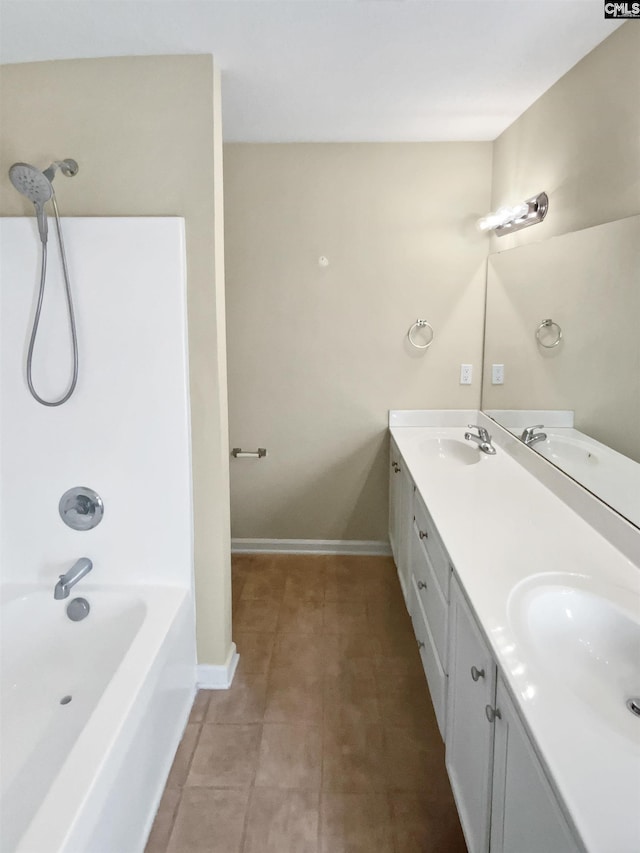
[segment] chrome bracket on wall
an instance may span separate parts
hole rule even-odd
[[[231,455],[235,458],[262,458],[267,456],[267,452],[266,448],[258,448],[257,451],[244,451],[240,448],[232,448]]]

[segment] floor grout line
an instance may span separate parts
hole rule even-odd
[[[176,803],[172,811],[172,815],[170,823],[170,828],[167,834],[167,838],[165,848],[168,849],[170,845],[172,836],[174,831],[175,827],[176,820],[179,808],[182,801],[182,796],[183,788],[182,785],[179,789],[178,799],[177,797]],[[163,791],[163,797],[166,792],[166,788],[164,793]]]

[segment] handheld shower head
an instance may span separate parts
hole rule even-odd
[[[56,407],[65,403],[72,395],[76,387],[78,375],[78,356],[77,335],[70,282],[60,218],[52,182],[58,168],[65,175],[70,177],[76,175],[79,167],[75,160],[66,159],[61,161],[55,161],[43,172],[26,163],[14,163],[9,170],[9,178],[14,187],[34,204],[41,242],[41,263],[40,284],[26,359],[26,378],[29,391],[37,402],[48,407]],[[40,396],[34,387],[32,375],[32,363],[45,289],[47,265],[47,218],[44,205],[51,199],[56,222],[56,227],[65,287],[71,332],[73,355],[73,373],[70,386],[64,395],[58,399],[48,400]]]
[[[51,198],[53,190],[50,180],[38,169],[28,164],[22,163],[17,163],[12,165],[9,171],[9,176],[12,183],[17,190],[28,198],[35,204],[43,204]]]
[[[44,206],[54,195],[52,182],[58,168],[66,177],[73,177],[78,173],[79,167],[76,161],[70,158],[60,161],[55,161],[43,172],[26,163],[16,163],[11,166],[9,172],[9,177],[14,187],[34,204],[36,211],[36,216],[41,240],[44,245],[47,241],[48,226]]]
[[[9,169],[9,177],[13,186],[33,203],[36,209],[36,216],[42,243],[46,243],[48,230],[46,214],[44,210],[44,205],[53,196],[53,189],[50,179],[42,172],[29,164],[21,163],[16,163]]]

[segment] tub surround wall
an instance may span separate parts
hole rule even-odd
[[[475,220],[489,203],[490,143],[426,143],[422,144],[232,144],[225,146],[225,221],[231,442],[243,448],[267,447],[268,458],[232,460],[233,536],[241,539],[282,540],[350,540],[378,547],[387,540],[387,454],[386,413],[389,406],[478,406],[487,239],[475,231]],[[405,333],[418,316],[432,323],[436,337],[429,351],[421,352],[409,346]],[[459,385],[461,362],[475,364],[473,385]]]
[[[58,409],[37,404],[26,388],[24,360],[40,264],[39,238],[33,217],[0,219],[0,386],[0,563],[7,618],[2,619],[2,677],[2,755],[11,754],[8,744],[29,742],[8,764],[2,779],[3,840],[17,853],[46,849],[62,853],[101,849],[141,850],[153,818],[170,765],[188,718],[196,683],[184,220],[177,218],[62,218],[75,309],[80,355],[79,381],[72,397]],[[61,272],[52,238],[46,296],[34,357],[34,383],[45,399],[57,397],[69,382],[69,342]],[[105,512],[100,524],[87,532],[69,529],[58,516],[59,497],[71,486],[90,486],[103,497]],[[67,601],[53,601],[55,580],[82,555],[93,559],[93,571],[78,584]],[[85,622],[70,622],[64,609],[75,595],[86,596],[92,609]],[[60,696],[72,697],[61,713]]]
[[[12,162],[25,161],[41,167],[55,157],[75,157],[81,166],[77,178],[56,177],[59,204],[64,215],[89,216],[184,216],[186,225],[196,581],[197,595],[198,657],[203,664],[224,666],[231,650],[226,371],[223,268],[222,264],[220,80],[211,56],[152,56],[31,63],[0,67],[0,124],[4,131],[0,153],[0,174],[5,176]],[[33,216],[33,207],[3,178],[0,182],[0,213],[5,216]]]
[[[93,559],[94,570],[75,590],[81,590],[84,584],[170,584],[191,588],[193,571],[184,247],[184,222],[176,218],[63,218],[63,228],[74,297],[80,360],[78,383],[72,398],[58,408],[43,407],[31,397],[25,383],[24,357],[40,263],[39,239],[33,218],[0,219],[1,286],[0,291],[0,377],[2,388],[0,420],[0,558],[2,582],[51,584],[81,556]],[[51,400],[67,386],[69,374],[68,335],[61,270],[52,248],[48,272],[47,291],[33,362],[34,383],[40,393]],[[89,531],[74,531],[63,523],[58,512],[59,497],[73,486],[88,486],[99,493],[106,508],[101,524]]]

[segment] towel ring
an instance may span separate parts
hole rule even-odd
[[[541,322],[535,334],[536,338],[541,346],[545,348],[554,348],[561,342],[563,335],[561,327],[557,323],[550,319],[546,319]],[[540,332],[545,328],[551,329],[555,327],[557,331],[555,340],[551,343],[544,343],[540,337]]]
[[[434,338],[434,331],[432,326],[425,319],[417,319],[415,323],[409,328],[407,335],[409,341],[416,349],[424,350],[430,347]],[[412,334],[415,328],[426,328],[430,330],[430,340],[425,344],[419,344],[414,341]]]

